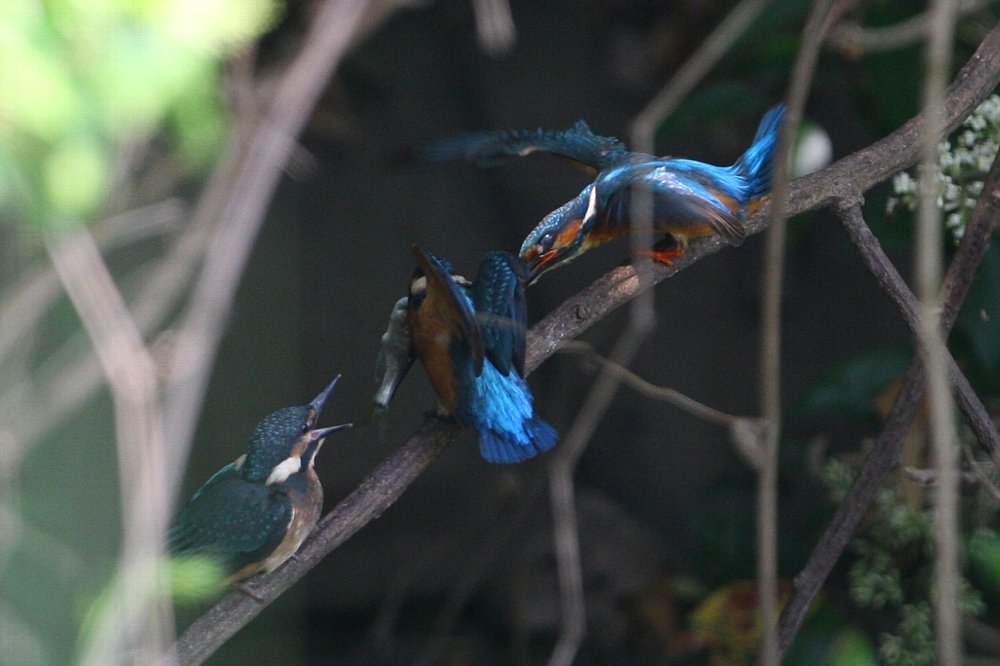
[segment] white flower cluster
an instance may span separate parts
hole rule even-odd
[[[951,138],[938,145],[938,157],[940,170],[937,203],[944,213],[946,226],[951,232],[956,243],[961,238],[983,187],[984,180],[1000,147],[1000,96],[992,95],[981,104],[964,122]],[[887,212],[891,214],[901,209],[915,212],[919,198],[919,180],[907,172],[901,172],[893,178],[894,195],[887,201]]]

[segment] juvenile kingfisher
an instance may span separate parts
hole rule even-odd
[[[314,399],[306,405],[281,409],[268,415],[258,423],[251,438],[247,452],[214,474],[179,512],[170,530],[169,542],[171,554],[203,554],[219,561],[231,574],[226,580],[227,585],[260,572],[270,573],[293,555],[320,518],[324,491],[314,470],[315,457],[326,436],[333,432],[349,428],[351,423],[315,429],[321,409],[338,380],[339,375]]]
[[[763,116],[752,144],[734,164],[725,168],[696,161],[631,152],[617,139],[594,135],[584,121],[565,131],[546,130],[483,132],[441,142],[425,153],[431,159],[465,158],[486,161],[540,151],[554,154],[591,167],[598,175],[576,197],[546,216],[526,237],[519,252],[528,267],[530,283],[546,271],[569,262],[587,250],[630,233],[632,194],[640,188],[651,193],[653,230],[665,233],[674,240],[671,248],[647,251],[653,259],[671,266],[672,260],[684,254],[689,239],[716,234],[734,246],[741,243],[745,235],[743,223],[769,193],[775,142],[785,107],[777,104]]]
[[[550,449],[558,439],[556,431],[546,422],[535,416],[531,392],[524,378],[526,307],[524,293],[525,276],[522,261],[507,252],[491,252],[482,260],[474,283],[454,273],[449,263],[413,247],[418,266],[412,277],[406,305],[406,335],[410,341],[410,356],[421,359],[439,400],[439,412],[477,430],[482,458],[493,463],[513,463],[525,460]],[[402,375],[387,372],[375,403],[385,407]],[[404,363],[397,362],[389,367],[404,367]]]

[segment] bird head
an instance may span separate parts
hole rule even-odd
[[[253,433],[246,457],[240,467],[240,473],[245,479],[270,485],[283,482],[291,475],[312,466],[314,458],[326,436],[335,431],[350,428],[353,424],[344,424],[320,429],[314,428],[323,406],[338,380],[339,375],[308,404],[278,410],[268,415],[258,423]]]
[[[545,272],[572,260],[584,246],[586,231],[594,222],[594,185],[589,185],[575,198],[549,214],[531,231],[524,241],[519,254],[527,266],[529,283],[533,283]]]

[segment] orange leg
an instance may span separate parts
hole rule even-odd
[[[673,260],[684,255],[686,250],[686,243],[681,241],[678,237],[668,234],[667,238],[657,244],[652,248],[632,251],[634,255],[648,257],[657,262],[665,265],[669,267],[673,267]],[[662,246],[668,242],[667,248]]]
[[[665,250],[657,250],[653,249],[643,250],[635,250],[633,254],[650,258],[669,267],[673,267],[673,259],[679,258],[685,254],[685,250],[682,246],[678,245]]]

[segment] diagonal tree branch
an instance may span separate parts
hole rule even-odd
[[[916,358],[905,373],[900,391],[883,427],[856,480],[811,554],[806,565],[795,578],[795,589],[784,609],[779,627],[779,636],[782,654],[786,651],[800,628],[810,606],[860,522],[876,492],[890,471],[897,466],[899,451],[921,404],[926,383],[926,375],[922,365]],[[1000,168],[995,162],[958,251],[953,259],[943,282],[944,302],[941,323],[945,336],[954,324],[975,272],[984,253],[989,235],[1000,210]],[[873,271],[880,283],[895,271],[887,259],[874,258],[879,269]],[[856,200],[841,203],[840,209],[847,213],[859,207]],[[903,284],[886,290],[897,296],[908,292]],[[863,257],[874,246],[864,242]]]
[[[182,663],[200,663],[221,644],[260,613],[262,609],[307,572],[339,544],[389,507],[447,444],[458,437],[461,431],[453,426],[432,421],[424,424],[398,452],[389,458],[323,520],[297,556],[269,576],[252,581],[255,599],[240,591],[230,593],[191,626],[179,639],[178,648]],[[709,240],[695,244],[671,267],[651,265],[649,279],[640,282],[633,267],[625,265],[612,270],[553,310],[529,331],[526,368],[529,373],[555,352],[561,341],[575,337],[644,290],[724,247],[721,241]],[[855,196],[915,162],[924,121],[919,114],[894,133],[821,171],[791,182],[787,214],[795,215]],[[947,132],[955,128],[1000,82],[1000,24],[992,29],[946,92],[944,111]],[[910,372],[889,422],[905,422],[885,431],[873,453],[883,449],[891,462],[897,444],[891,441],[892,432],[901,437],[912,417],[908,403],[918,403],[923,389],[923,375],[919,368]],[[815,555],[830,566],[818,568],[820,578],[811,593],[797,592],[783,614],[779,637],[784,651],[801,624],[785,624],[793,600],[803,604],[802,617],[839,554],[823,551]],[[768,205],[747,222],[747,234],[759,233],[767,225]],[[831,525],[827,532],[845,532],[844,544],[856,525]],[[862,476],[879,474],[862,469]]]
[[[916,298],[884,252],[862,217],[860,205],[856,203],[838,205],[838,215],[868,268],[878,283],[896,304],[909,328],[916,336],[919,326]],[[966,420],[980,443],[1000,469],[1000,436],[985,407],[948,351],[945,361],[951,382]],[[1000,192],[1000,160],[995,160],[980,200],[984,211],[995,210],[996,202],[987,203],[988,199]],[[973,263],[963,258],[971,252],[957,254],[955,260],[963,257],[962,272],[973,271],[967,276],[970,283],[979,261]],[[948,331],[954,323],[954,313],[943,327]],[[964,293],[953,292],[952,298],[964,299]],[[983,233],[983,228],[969,238],[974,242],[974,238]],[[986,217],[987,212],[979,217]],[[985,242],[982,248],[985,252]]]

